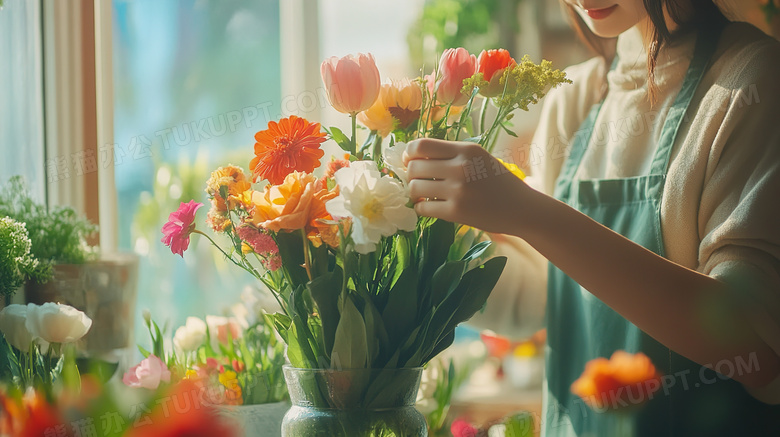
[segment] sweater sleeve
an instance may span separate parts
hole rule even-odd
[[[594,58],[566,69],[567,76],[574,82],[552,90],[543,100],[541,115],[531,144],[518,147],[518,151],[504,149],[496,152],[503,160],[511,159],[526,170],[529,175],[526,181],[533,188],[551,195],[561,167],[569,152],[571,139],[592,105],[599,97],[604,75],[603,59]],[[490,236],[496,245],[494,254],[508,257],[507,265],[483,311],[475,315],[468,323],[476,328],[489,329],[511,338],[526,338],[544,326],[547,280],[547,260],[522,239],[504,235]]]
[[[730,291],[729,305],[741,311],[753,330],[780,356],[780,125],[778,117],[780,110],[780,45],[765,40],[745,48],[731,63],[735,71],[726,75],[719,85],[733,90],[710,153],[709,166],[702,193],[698,219],[701,242],[699,248],[699,271],[724,282]],[[780,384],[774,384],[773,393],[762,393],[763,400],[774,403],[780,402]]]

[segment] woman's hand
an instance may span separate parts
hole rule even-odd
[[[409,143],[404,158],[408,173],[411,198],[415,201],[415,209],[419,215],[434,217],[475,227],[488,232],[518,235],[524,202],[530,189],[525,183],[507,170],[505,166],[477,144],[466,142],[455,142],[432,139],[419,139]]]

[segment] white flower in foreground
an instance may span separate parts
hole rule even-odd
[[[407,148],[407,143],[397,142],[394,146],[389,147],[385,150],[384,157],[385,163],[389,169],[401,179],[405,185],[408,184],[408,169],[403,161],[403,155]]]
[[[0,330],[11,345],[23,352],[28,353],[32,341],[32,337],[27,329],[25,325],[27,314],[27,305],[12,304],[4,308],[0,312]]]
[[[413,231],[417,224],[417,216],[413,208],[407,206],[410,200],[405,188],[399,181],[392,177],[381,175],[373,161],[356,161],[336,172],[334,176],[340,190],[340,195],[326,203],[326,209],[333,217],[348,217],[352,219],[351,234],[357,252],[364,254],[373,252],[381,238],[395,234],[398,230]]]
[[[173,340],[175,347],[184,352],[191,352],[197,350],[205,341],[207,333],[207,326],[204,321],[196,317],[188,317],[184,326],[179,327],[175,332]]]
[[[42,305],[27,304],[27,316],[25,326],[33,338],[40,339],[50,343],[57,343],[62,344],[75,342],[81,339],[89,330],[92,325],[92,320],[82,312],[68,305],[47,302]]]

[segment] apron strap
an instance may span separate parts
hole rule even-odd
[[[680,90],[673,105],[668,111],[656,151],[651,166],[650,174],[667,174],[675,141],[682,124],[686,119],[686,115],[701,80],[708,69],[712,57],[715,53],[723,26],[718,26],[698,34],[693,58]]]

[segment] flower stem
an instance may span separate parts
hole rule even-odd
[[[480,119],[479,134],[482,135],[484,134],[486,115],[487,110],[489,101],[489,98],[485,97],[483,103],[480,116]]]
[[[257,277],[256,273],[252,270],[248,269],[247,267],[236,261],[233,257],[228,254],[209,236],[201,231],[197,230],[192,230],[192,233],[201,235],[208,239],[214,247],[215,247],[226,257],[232,262],[239,267],[248,272],[254,276]]]
[[[350,115],[352,123],[351,140],[351,154],[355,156],[357,156],[357,151],[356,130],[356,126],[357,122],[356,119],[357,113],[352,112]],[[362,155],[361,157],[358,158],[362,158]]]
[[[310,248],[308,242],[308,238],[307,238],[305,229],[301,229],[302,240],[304,253],[304,266],[308,277],[310,281],[313,279],[311,271],[311,259]]]

